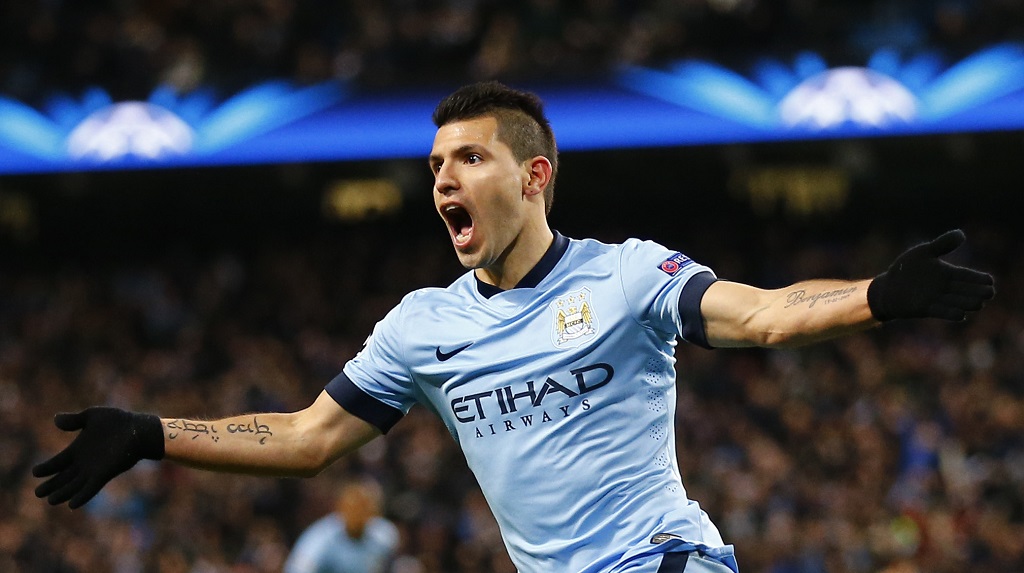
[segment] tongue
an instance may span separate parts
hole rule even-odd
[[[460,229],[459,234],[464,237],[468,237],[472,229],[472,225],[468,225],[464,226]]]

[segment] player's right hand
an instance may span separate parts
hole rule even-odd
[[[80,431],[70,445],[56,455],[32,468],[32,474],[39,478],[50,477],[34,490],[38,498],[46,497],[51,506],[67,502],[71,510],[86,504],[110,480],[132,467],[141,459],[161,459],[164,455],[164,437],[160,419],[153,415],[136,413],[109,407],[92,407],[77,413],[60,413],[54,417],[55,425],[63,431]]]

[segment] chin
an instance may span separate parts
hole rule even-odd
[[[461,251],[456,247],[455,251],[461,265],[467,269],[474,269],[479,267],[479,257],[474,254]]]

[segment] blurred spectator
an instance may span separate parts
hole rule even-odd
[[[284,573],[385,573],[394,558],[398,543],[398,531],[394,524],[380,516],[383,509],[383,491],[377,483],[368,479],[350,481],[342,485],[337,496],[334,511],[310,525],[298,538],[284,566]]]

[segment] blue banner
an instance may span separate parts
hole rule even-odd
[[[890,49],[877,52],[862,66],[831,67],[817,53],[802,53],[789,62],[762,60],[745,74],[708,61],[686,60],[658,68],[631,67],[616,71],[606,81],[584,85],[527,87],[543,96],[562,151],[577,150],[906,135],[1024,129],[1024,45],[1001,43],[948,65],[935,53],[904,58]],[[435,132],[429,116],[446,90],[367,96],[354,93],[340,82],[301,87],[273,80],[220,100],[204,89],[182,95],[159,87],[145,101],[115,101],[99,86],[75,97],[64,95],[51,98],[39,109],[0,95],[0,174],[357,160],[427,156]]]

